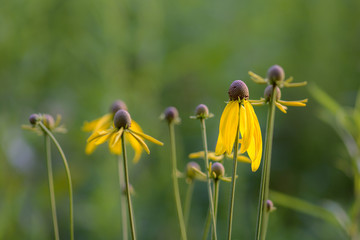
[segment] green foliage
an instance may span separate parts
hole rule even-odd
[[[219,120],[227,98],[227,90],[232,80],[241,79],[248,83],[251,98],[256,99],[263,95],[263,88],[252,83],[247,74],[249,70],[265,75],[267,68],[274,64],[281,64],[286,70],[286,76],[295,76],[295,81],[315,82],[338,102],[352,102],[359,85],[358,56],[358,19],[360,6],[358,0],[278,1],[201,1],[197,0],[173,1],[134,1],[94,0],[64,1],[56,0],[12,1],[0,0],[0,211],[0,239],[49,239],[53,237],[43,143],[41,139],[20,129],[31,113],[47,112],[54,115],[60,113],[69,132],[63,136],[56,136],[65,151],[72,172],[74,193],[75,239],[118,239],[120,222],[120,196],[118,192],[116,157],[108,153],[107,148],[101,145],[92,156],[85,155],[84,150],[88,134],[80,131],[83,121],[94,119],[106,113],[114,99],[123,99],[127,104],[132,117],[143,127],[144,131],[164,142],[169,142],[166,125],[157,119],[166,106],[172,105],[178,108],[183,123],[177,128],[178,169],[186,167],[188,153],[201,150],[200,131],[197,124],[188,119],[197,105],[204,102],[215,116],[207,121],[209,149],[215,148]],[[353,185],[346,177],[332,166],[338,157],[346,158],[341,140],[316,117],[318,107],[312,108],[313,98],[306,109],[291,109],[286,116],[277,113],[274,140],[271,189],[310,199],[332,198],[346,206],[351,206]],[[171,169],[169,148],[165,145],[162,149],[153,148],[150,156],[143,156],[138,165],[130,164],[131,182],[136,192],[133,201],[139,239],[171,239],[178,228],[171,190]],[[259,172],[252,174],[248,165],[239,164],[236,195],[235,224],[233,235],[240,239],[250,239],[254,237],[259,181]],[[275,218],[269,222],[269,239],[338,239],[338,231],[311,218],[278,208]],[[54,154],[54,177],[59,216],[60,238],[68,237],[68,193],[61,159]],[[200,239],[207,210],[205,185],[201,183],[194,188],[192,212],[189,221],[189,239]],[[229,185],[220,188],[218,235],[225,236]],[[286,91],[285,100],[299,99],[306,96],[304,89]],[[266,108],[255,108],[261,127],[265,128]],[[359,119],[360,98],[358,98],[354,115]],[[180,181],[180,191],[185,193],[186,183]],[[225,161],[225,169],[230,169],[232,163]],[[321,225],[314,231],[311,227]],[[360,129],[358,119],[355,126]]]

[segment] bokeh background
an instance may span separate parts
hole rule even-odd
[[[127,103],[131,115],[142,127],[145,132],[163,141],[165,146],[149,145],[152,155],[143,155],[138,165],[130,164],[130,178],[136,192],[133,201],[137,230],[139,239],[178,239],[179,232],[171,182],[171,167],[168,130],[165,122],[159,121],[159,116],[168,105],[178,107],[183,122],[176,129],[178,168],[182,171],[189,160],[187,155],[202,148],[199,122],[189,119],[198,103],[206,104],[215,117],[207,121],[209,149],[215,148],[220,116],[228,98],[227,90],[233,80],[240,79],[246,82],[250,91],[250,98],[257,99],[263,95],[264,86],[253,83],[246,72],[250,70],[264,76],[271,65],[278,64],[284,67],[287,76],[294,76],[295,81],[307,81],[318,86],[344,105],[352,106],[360,83],[360,2],[356,0],[337,0],[213,1],[189,0],[177,1],[105,0],[101,1],[87,0],[68,1],[58,0],[9,1],[0,0],[0,21],[0,239],[52,239],[53,235],[43,138],[21,129],[21,124],[27,124],[30,113],[61,114],[69,133],[56,135],[68,158],[73,177],[75,212],[75,239],[120,239],[120,197],[116,166],[116,156],[110,154],[105,146],[101,146],[93,155],[85,156],[84,149],[88,133],[81,132],[83,121],[95,119],[108,112],[110,104],[118,98]],[[352,201],[352,180],[335,167],[336,160],[349,158],[343,144],[332,128],[318,118],[320,107],[310,94],[307,87],[282,90],[283,100],[310,99],[307,108],[291,108],[286,115],[277,110],[274,138],[271,184],[272,189],[316,203],[329,199],[336,200],[346,208]],[[346,239],[340,230],[316,218],[281,207],[270,218],[268,239]],[[252,173],[249,164],[239,164],[233,233],[233,239],[252,239],[255,233],[258,197],[261,170]],[[53,148],[55,183],[60,233],[62,239],[69,239],[68,201],[66,177],[60,157]],[[208,205],[205,183],[196,183],[189,227],[189,239],[200,239]],[[219,236],[225,236],[226,230],[230,184],[221,183],[218,226]],[[264,136],[267,107],[255,107]],[[181,178],[180,185],[183,198],[186,190],[186,183]],[[230,174],[230,160],[224,164]]]

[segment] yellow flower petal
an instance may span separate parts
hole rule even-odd
[[[95,132],[91,135],[90,136],[87,140],[87,142],[91,142],[109,133],[113,131],[113,129],[109,129],[107,130],[99,130]]]
[[[89,155],[93,153],[97,146],[94,142],[88,142],[86,145],[85,152],[88,156]]]
[[[128,141],[134,150],[135,152],[133,160],[134,163],[137,163],[139,160],[141,156],[143,149],[142,151],[142,147],[138,142],[138,141],[131,136],[126,136],[126,141]],[[133,122],[132,123],[133,125]]]
[[[210,159],[214,161],[219,161],[223,159],[224,157],[224,155],[217,155],[213,152],[208,152],[208,159]],[[192,159],[195,158],[202,158],[206,157],[204,155],[204,151],[198,151],[200,152],[191,153],[187,156]]]
[[[251,163],[251,160],[247,157],[242,155],[238,155],[237,157],[237,161],[248,163]]]
[[[121,129],[114,134],[112,135],[115,137],[111,138],[111,139],[109,143],[112,146],[116,145],[120,140],[121,142],[121,139],[120,139],[124,131],[124,128],[119,128]]]
[[[138,134],[132,131],[126,131],[127,134],[132,134],[130,135],[136,139],[136,140],[143,148],[149,155],[150,153],[150,151],[145,142],[138,136],[136,135]]]
[[[224,110],[220,120],[219,133],[218,139],[215,151],[215,154],[218,155],[225,153],[223,152],[231,153],[232,149],[235,139],[239,121],[239,103],[236,101],[230,101],[226,106]]]
[[[282,105],[276,101],[275,104],[278,108],[279,109],[284,113],[288,113],[286,111],[287,107]]]
[[[112,114],[107,114],[99,118],[94,120],[90,122],[85,122],[83,126],[82,130],[87,132],[92,131],[96,131],[100,129],[106,129],[110,127],[112,122]]]
[[[158,145],[162,145],[160,146],[164,145],[163,143],[148,135],[142,132],[141,132],[134,130],[131,126],[129,130],[131,130],[129,131],[141,137],[154,143]]]
[[[122,153],[122,142],[121,138],[117,139],[119,140],[115,142],[115,138],[118,136],[115,134],[114,133],[111,137],[111,138],[109,142],[109,148],[111,153],[119,155]]]
[[[250,113],[252,116],[252,120],[254,128],[253,134],[252,136],[252,140],[247,151],[249,156],[251,160],[251,167],[253,172],[254,172],[259,168],[261,160],[262,154],[262,138],[260,126],[256,115],[251,105],[250,104],[249,110],[250,108]]]
[[[251,142],[252,142],[253,128],[253,118],[251,113],[251,109],[253,109],[250,103],[245,100],[244,103],[244,107],[241,108],[240,117],[240,130],[242,137],[242,142],[240,150],[240,153],[244,153],[248,148]]]
[[[302,107],[306,106],[307,99],[303,99],[305,100],[295,101],[288,101],[278,100],[279,103],[283,105],[288,106]]]
[[[111,131],[107,131],[107,133],[97,138],[95,142],[96,145],[99,145],[107,141],[115,132],[111,129],[109,130]]]

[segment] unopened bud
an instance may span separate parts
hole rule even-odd
[[[235,80],[230,86],[229,90],[228,91],[229,97],[231,101],[235,101],[239,99],[241,100],[244,99],[248,99],[249,97],[249,91],[247,86],[243,81],[239,80]]]
[[[279,81],[283,81],[285,77],[285,74],[283,68],[278,65],[273,65],[275,66],[270,67],[267,74],[267,78],[268,78],[271,84],[274,84]]]

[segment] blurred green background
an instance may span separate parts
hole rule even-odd
[[[43,138],[22,130],[20,126],[28,123],[29,114],[41,112],[61,114],[68,131],[66,135],[56,135],[68,158],[73,177],[75,212],[75,239],[120,239],[120,198],[115,158],[103,145],[91,156],[85,155],[84,150],[88,134],[81,131],[82,122],[96,118],[106,113],[114,100],[121,99],[127,103],[131,115],[142,127],[145,132],[164,142],[166,146],[160,147],[150,143],[151,155],[143,155],[138,165],[130,164],[130,178],[136,192],[133,200],[138,239],[178,239],[179,232],[171,182],[171,165],[167,124],[159,120],[160,113],[170,104],[178,108],[183,123],[176,127],[179,169],[183,170],[188,160],[187,155],[202,148],[199,122],[189,119],[198,103],[206,104],[215,117],[207,121],[209,149],[215,148],[220,116],[228,99],[227,90],[233,80],[240,79],[246,82],[250,91],[250,98],[257,99],[263,95],[264,87],[251,82],[247,72],[251,70],[264,77],[270,65],[279,64],[285,69],[286,76],[294,76],[295,81],[307,81],[316,84],[344,105],[352,105],[360,85],[360,2],[356,0],[277,0],[273,1],[245,0],[206,1],[194,0],[173,1],[157,0],[149,1],[79,0],[75,1],[45,0],[0,0],[0,194],[0,239],[52,239],[53,235]],[[277,110],[276,114],[271,183],[271,188],[319,204],[325,199],[334,199],[347,208],[353,199],[351,180],[335,167],[336,160],[349,158],[343,144],[332,129],[318,118],[319,106],[311,97],[306,87],[282,90],[283,100],[310,99],[307,108],[290,108],[286,115]],[[340,230],[320,220],[279,206],[269,223],[268,239],[346,239]],[[255,233],[259,185],[261,171],[252,174],[249,164],[239,164],[233,230],[233,239],[252,239]],[[69,239],[67,178],[60,157],[53,148],[55,186],[61,239]],[[196,183],[189,227],[189,239],[197,239],[201,237],[208,204],[205,183]],[[225,236],[226,232],[230,184],[221,183],[218,228],[219,236]],[[267,107],[255,107],[264,136]],[[182,194],[187,190],[185,180],[179,180]],[[232,161],[227,161],[225,166],[229,175]]]

